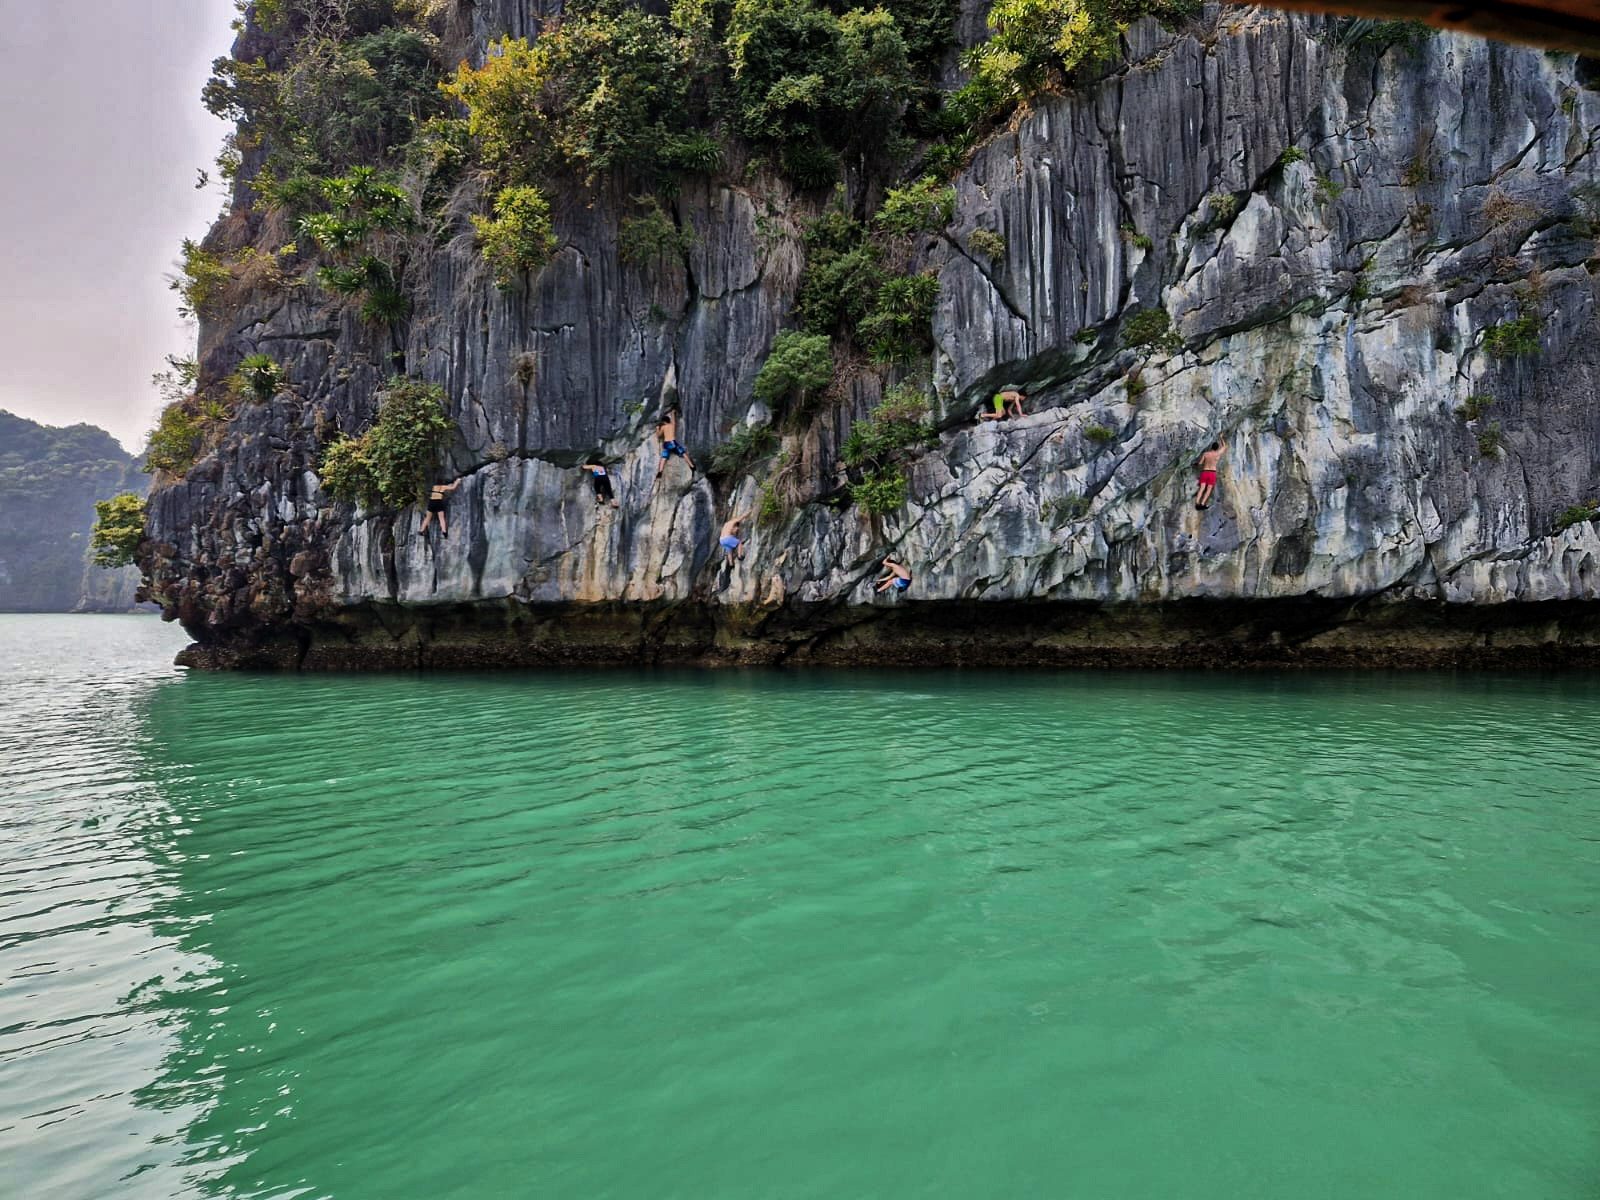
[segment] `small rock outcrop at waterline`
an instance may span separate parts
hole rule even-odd
[[[339,296],[300,232],[246,183],[266,151],[246,145],[235,204],[203,244],[226,276],[201,316],[201,387],[264,353],[277,365],[266,396],[241,398],[186,462],[157,475],[141,562],[149,596],[196,637],[187,661],[205,665],[339,668],[613,662],[1518,664],[1600,661],[1600,324],[1597,320],[1600,97],[1583,62],[1453,35],[1371,36],[1370,23],[1210,7],[1169,27],[1147,19],[1126,30],[1120,61],[1035,96],[947,165],[951,206],[881,252],[901,278],[937,281],[925,344],[881,361],[835,337],[832,383],[801,403],[757,400],[755,383],[778,334],[799,324],[817,220],[838,212],[873,228],[885,181],[843,162],[840,185],[802,186],[759,152],[729,137],[714,164],[648,197],[627,173],[546,180],[554,249],[539,268],[497,285],[469,218],[492,211],[487,176],[469,169],[437,189],[400,167],[423,216],[384,261],[404,309]],[[372,425],[386,381],[399,375],[438,385],[453,429],[433,476],[462,482],[449,500],[450,537],[418,536],[424,510],[335,499],[319,474],[328,444]],[[544,5],[499,1],[455,8],[436,31],[434,54],[482,63],[493,37],[536,33]],[[877,453],[849,440],[889,397],[924,396],[926,428]],[[1219,435],[1229,443],[1215,503],[1194,508],[1194,460]],[[654,422],[671,407],[700,473],[673,457],[660,475]],[[1006,384],[1028,394],[1023,418],[976,424],[975,409]],[[726,518],[753,509],[744,558],[725,564],[715,535]],[[911,565],[915,585],[902,595],[873,593],[884,554]],[[619,506],[597,505],[583,461],[608,462]],[[660,217],[666,230],[651,253],[628,252],[635,222]],[[982,38],[986,5],[965,3],[954,24],[965,44]],[[250,26],[237,55],[274,60],[273,36]],[[947,89],[962,78],[952,48],[937,68]]]
[[[105,569],[90,563],[90,538],[95,519],[95,502],[125,490],[142,490],[147,482],[130,454],[109,434],[94,426],[48,427],[0,410],[0,612],[125,612],[134,609],[139,573],[134,568]]]

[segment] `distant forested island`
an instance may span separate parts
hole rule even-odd
[[[139,571],[133,568],[107,569],[90,565],[89,540],[95,517],[95,502],[128,490],[143,492],[146,482],[137,462],[107,431],[86,424],[58,427],[44,426],[0,409],[0,509],[6,516],[0,527],[0,612],[125,611],[133,609]]]

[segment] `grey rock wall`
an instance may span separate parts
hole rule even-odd
[[[1484,645],[1481,612],[1592,647],[1582,604],[1600,597],[1600,529],[1588,521],[1554,533],[1559,513],[1600,496],[1600,350],[1595,311],[1598,94],[1579,86],[1570,60],[1445,34],[1400,47],[1339,44],[1336,23],[1257,10],[1211,11],[1179,33],[1145,22],[1130,33],[1128,62],[1099,82],[1042,102],[981,148],[959,180],[956,222],[914,249],[913,265],[939,272],[933,372],[942,434],[913,467],[910,503],[882,520],[819,502],[837,491],[837,443],[878,397],[883,380],[864,372],[830,416],[787,441],[803,503],[784,524],[755,528],[744,560],[727,569],[714,551],[718,524],[757,499],[758,477],[712,482],[674,459],[656,487],[652,419],[667,402],[682,405],[685,441],[701,460],[753,413],[750,385],[774,334],[785,327],[803,260],[799,230],[826,198],[795,195],[761,172],[684,188],[674,214],[696,239],[683,260],[629,267],[615,250],[629,189],[573,190],[556,203],[562,250],[528,287],[505,294],[491,286],[467,232],[411,261],[415,316],[398,342],[302,294],[258,301],[203,331],[204,350],[224,358],[264,347],[288,361],[296,395],[247,411],[212,455],[153,497],[153,594],[224,661],[270,643],[295,662],[344,643],[340,665],[389,664],[383,646],[445,645],[464,611],[676,613],[696,656],[753,654],[900,607],[888,628],[907,633],[912,613],[1073,602],[1160,613],[1165,605],[1396,602],[1473,613],[1467,644]],[[443,384],[459,431],[444,474],[459,478],[449,540],[418,537],[420,511],[365,513],[329,501],[314,475],[318,447],[330,428],[360,429],[383,377],[398,368]],[[1531,304],[1541,316],[1537,353],[1495,359],[1483,333]],[[461,660],[528,659],[529,628],[494,616]],[[1219,433],[1230,440],[1217,502],[1203,514],[1191,505],[1194,457]],[[546,5],[479,0],[473,36],[530,31]],[[1126,317],[1157,305],[1170,313],[1179,341],[1154,351],[1121,348]],[[1025,420],[975,427],[973,406],[1006,381],[1033,393]],[[599,449],[616,464],[622,508],[595,508],[577,462]],[[869,580],[886,552],[913,564],[917,585],[900,601],[874,597]],[[616,658],[649,656],[649,639],[618,625]],[[1006,239],[994,262],[969,242],[980,226]],[[1316,630],[1367,620],[1347,607],[1326,610]],[[1475,424],[1455,412],[1474,393],[1494,400]],[[1478,435],[1494,425],[1504,448],[1482,455]],[[1579,604],[1557,621],[1538,604]]]

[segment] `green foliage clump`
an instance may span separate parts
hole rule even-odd
[[[1492,326],[1484,333],[1484,347],[1491,356],[1501,359],[1536,353],[1541,349],[1540,333],[1542,328],[1542,321],[1536,309],[1525,304],[1520,315],[1516,318]]]
[[[748,470],[750,466],[774,453],[778,445],[777,435],[769,425],[743,425],[725,442],[714,448],[710,458],[708,474],[720,478],[734,477]]]
[[[1497,457],[1500,453],[1504,443],[1504,438],[1502,428],[1498,422],[1492,422],[1487,426],[1481,429],[1477,435],[1477,445],[1480,455],[1485,458]]]
[[[836,183],[841,173],[842,161],[838,152],[819,140],[802,140],[789,143],[780,148],[779,161],[783,173],[800,189],[819,189]]]
[[[837,209],[831,209],[810,224],[806,231],[807,265],[800,283],[797,307],[803,329],[815,334],[842,335],[866,347],[878,361],[895,361],[926,352],[932,345],[930,325],[940,288],[934,275],[890,276],[882,265],[883,253],[866,226]],[[911,214],[920,202],[908,200],[891,220],[893,224],[918,220]],[[943,203],[931,181],[929,189],[913,186],[936,205]]]
[[[349,251],[365,245],[374,233],[403,231],[415,223],[410,194],[398,180],[369,166],[357,166],[342,175],[320,180],[315,187],[315,196],[328,206],[329,211],[305,215],[298,223],[298,231],[324,251],[334,253]]]
[[[967,237],[970,249],[991,259],[999,259],[1005,254],[1007,247],[1006,239],[997,232],[986,228],[977,228]]]
[[[503,188],[496,197],[492,219],[475,214],[471,218],[485,260],[492,269],[497,285],[504,290],[514,287],[523,273],[536,270],[549,260],[558,244],[551,221],[549,204],[540,190],[530,184]]]
[[[1555,519],[1554,532],[1559,533],[1581,523],[1600,521],[1600,503],[1589,502],[1571,506]]]
[[[117,568],[132,564],[138,547],[144,535],[146,504],[143,498],[133,493],[123,493],[109,499],[95,502],[96,518],[91,537],[91,545],[94,549],[93,564],[100,567]]]
[[[879,290],[872,307],[858,327],[858,336],[878,362],[900,361],[930,351],[933,345],[931,328],[932,316],[940,292],[937,275],[926,273],[887,279]]]
[[[1148,235],[1141,232],[1133,224],[1125,224],[1121,226],[1122,236],[1138,249],[1147,252],[1152,251],[1154,244],[1153,239]]]
[[[771,480],[762,482],[759,489],[759,498],[757,506],[757,519],[761,524],[769,526],[777,524],[783,520],[789,510],[784,498],[775,484]]]
[[[385,387],[376,422],[359,437],[339,439],[326,447],[319,469],[324,489],[334,498],[371,507],[382,505],[398,507],[418,500],[438,457],[447,444],[453,428],[445,409],[443,388],[416,380],[395,376]]]
[[[177,265],[179,273],[169,279],[169,287],[180,295],[179,314],[186,318],[215,316],[226,289],[233,279],[233,273],[228,263],[219,255],[206,250],[191,239],[184,239],[181,245],[181,259]]]
[[[1318,202],[1326,204],[1336,200],[1345,190],[1344,185],[1335,181],[1331,177],[1319,174],[1316,178],[1313,190],[1314,195]]]
[[[866,227],[834,208],[809,224],[804,236],[807,258],[796,301],[802,327],[811,333],[832,334],[850,331],[865,318],[873,306],[885,278],[880,249],[868,239]]]
[[[217,426],[228,419],[227,409],[220,402],[189,396],[168,404],[161,412],[148,438],[144,453],[144,471],[151,473],[183,474],[192,466],[207,435]]]
[[[1348,46],[1372,46],[1380,55],[1393,47],[1413,49],[1436,32],[1431,26],[1416,20],[1382,20],[1374,18],[1356,17],[1340,21],[1335,34],[1337,44]]]
[[[1209,227],[1218,228],[1230,222],[1237,214],[1240,208],[1240,200],[1236,194],[1225,192],[1213,192],[1206,197],[1206,202],[1209,212]]]
[[[404,319],[410,307],[399,285],[396,269],[387,256],[398,249],[396,235],[411,228],[416,221],[411,196],[395,178],[368,166],[356,166],[340,176],[319,180],[315,189],[317,202],[327,206],[326,210],[303,214],[297,225],[298,234],[331,260],[318,268],[318,281],[328,290],[353,299],[360,297],[362,318],[376,322],[392,322]]]
[[[1200,7],[1191,0],[996,0],[989,11],[990,38],[967,52],[965,63],[972,80],[952,98],[956,120],[968,122],[987,119],[1050,88],[1057,87],[1080,70],[1108,60],[1116,54],[1122,32],[1135,19],[1150,15],[1169,22],[1192,16]]]
[[[901,188],[890,188],[875,219],[877,224],[890,234],[906,235],[923,232],[938,232],[953,220],[956,204],[955,188],[942,184],[931,174]]]
[[[863,480],[850,484],[849,489],[851,501],[872,515],[883,515],[898,510],[906,504],[909,496],[909,484],[903,472],[897,468],[889,468],[870,473]]]
[[[927,442],[935,435],[935,429],[929,421],[929,405],[926,397],[916,386],[903,384],[888,391],[869,417],[855,422],[841,449],[841,457],[847,466],[877,471],[887,467],[906,452]]]
[[[1307,157],[1305,151],[1298,147],[1292,146],[1285,149],[1280,155],[1276,163],[1277,167],[1281,170],[1293,164],[1306,161]]]
[[[777,410],[790,405],[799,410],[824,390],[833,379],[834,364],[829,339],[824,335],[785,331],[777,335],[767,359],[756,376],[753,387],[754,396]]]
[[[344,296],[359,296],[370,287],[382,287],[393,283],[392,271],[386,262],[374,256],[365,255],[349,265],[327,265],[318,269],[317,276],[320,283],[328,290]]]
[[[410,311],[410,301],[399,287],[390,284],[374,286],[368,290],[359,311],[362,320],[376,324],[391,324],[405,319]]]
[[[694,243],[691,231],[679,227],[654,197],[640,197],[644,207],[641,213],[624,218],[619,225],[618,252],[621,261],[635,265],[644,265],[665,258],[681,258]]]
[[[1109,444],[1117,439],[1116,431],[1100,424],[1094,423],[1085,427],[1083,433],[1086,439],[1098,445]]]
[[[713,175],[723,169],[726,157],[722,146],[715,138],[704,132],[691,131],[667,139],[660,148],[660,162],[664,167],[681,172]]]
[[[806,169],[811,178],[795,180],[808,187],[827,182],[820,167],[840,151],[883,147],[899,140],[901,117],[917,85],[909,47],[894,14],[884,8],[852,9],[839,16],[811,0],[734,0],[727,31],[733,123],[738,132],[753,142],[786,148],[779,158],[792,177],[797,166]]]
[[[666,20],[622,3],[597,3],[571,9],[530,44],[526,39],[506,37],[492,44],[481,68],[463,63],[442,91],[467,107],[469,129],[487,163],[513,182],[529,182],[535,174],[563,166],[591,175],[630,168],[647,172],[660,167],[662,154],[686,129],[690,81],[684,44]]]
[[[258,401],[267,401],[284,388],[286,377],[283,368],[267,354],[258,352],[248,355],[241,361],[233,376],[235,394],[244,394]]]
[[[1123,322],[1122,341],[1125,348],[1143,348],[1173,351],[1181,348],[1182,343],[1172,328],[1169,314],[1162,308],[1157,307],[1141,310],[1131,315]]]
[[[1471,394],[1455,411],[1457,416],[1466,421],[1474,421],[1479,419],[1494,402],[1494,397],[1486,394]]]
[[[315,179],[357,164],[391,162],[427,121],[443,113],[437,41],[412,6],[368,0],[333,4],[317,0],[276,0],[270,5],[256,4],[256,24],[277,30],[273,56],[248,60],[218,58],[201,97],[208,109],[225,120],[240,122],[240,143],[266,147],[265,173],[257,178],[257,191],[293,208],[295,197],[311,199]]]

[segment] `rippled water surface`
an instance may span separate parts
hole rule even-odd
[[[1600,1195],[1600,685],[1593,677],[875,674],[634,674],[321,678],[187,676],[167,664],[182,635],[150,618],[0,617],[0,703],[7,763],[0,849],[0,1193],[7,1197],[599,1197],[1576,1198]]]

